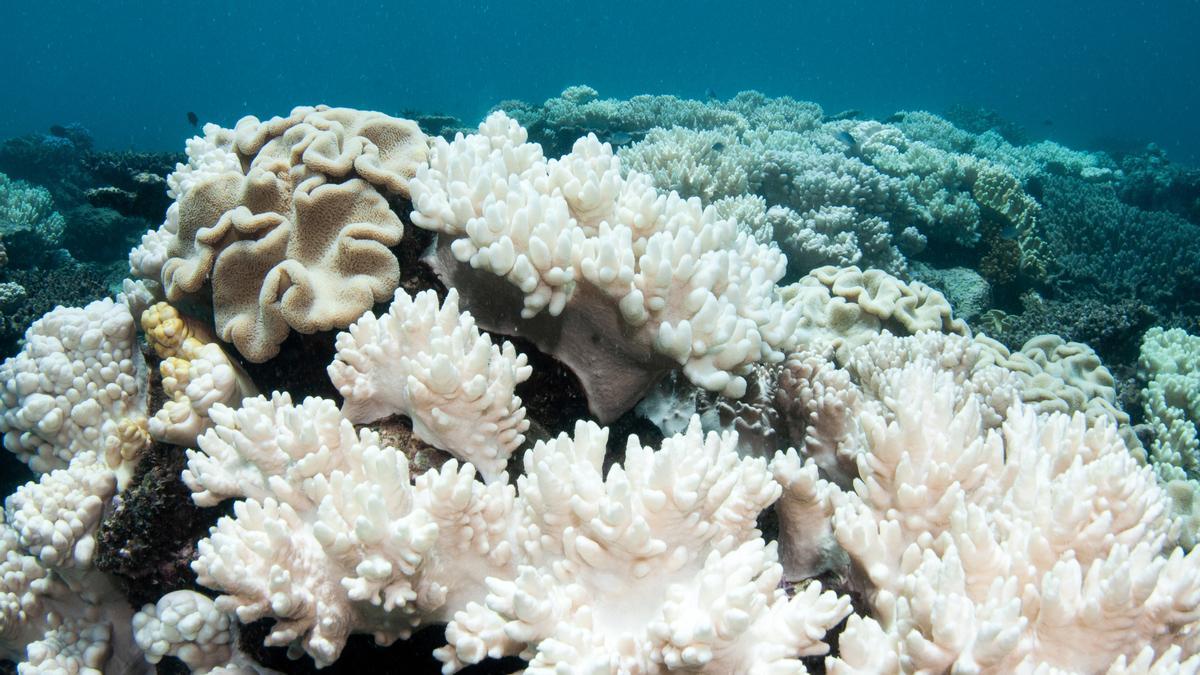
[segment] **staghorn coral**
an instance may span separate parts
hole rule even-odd
[[[262,121],[248,116],[232,131],[207,124],[204,137],[188,143],[189,161],[167,179],[174,202],[162,227],[147,234],[130,255],[131,269],[144,278],[160,280],[171,302],[211,293],[216,333],[252,361],[261,362],[273,357],[291,329],[309,333],[348,325],[374,303],[386,299],[399,283],[398,262],[388,248],[399,243],[404,228],[387,200],[408,197],[407,182],[426,155],[426,139],[415,124],[376,113],[322,107],[298,107],[287,117]]]

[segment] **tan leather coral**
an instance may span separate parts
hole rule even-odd
[[[307,333],[347,326],[377,302],[387,300],[399,284],[399,262],[389,249],[400,242],[404,226],[389,201],[408,198],[408,181],[427,156],[427,140],[416,123],[373,112],[317,106],[296,108],[290,115],[263,121],[246,116],[230,131],[209,124],[204,137],[189,145],[189,164],[178,169],[171,184],[177,201],[157,234],[166,251],[159,275],[167,297],[172,302],[211,292],[216,332],[253,362],[271,359],[291,329]]]

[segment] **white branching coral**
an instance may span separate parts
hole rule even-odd
[[[666,439],[657,452],[630,437],[623,464],[615,466],[605,479],[601,473],[608,432],[592,423],[578,423],[573,437],[562,436],[537,445],[524,456],[525,474],[517,480],[523,525],[516,530],[525,555],[513,579],[489,579],[487,598],[458,613],[447,629],[449,645],[438,654],[452,666],[515,653],[530,661],[530,673],[597,672],[657,673],[680,668],[725,673],[777,668],[803,672],[795,658],[828,650],[818,637],[848,614],[848,601],[815,584],[791,599],[778,587],[781,575],[774,544],[765,544],[755,526],[756,515],[779,495],[762,459],[738,459],[736,433],[704,435],[695,419],[686,433]]]
[[[755,526],[757,515],[780,494],[763,459],[739,459],[735,434],[703,436],[698,422],[654,451],[631,438],[623,465],[601,476],[608,431],[592,423],[577,423],[575,434],[536,444],[524,457],[525,471],[515,489],[504,480],[486,486],[474,479],[474,468],[454,461],[410,480],[406,458],[367,429],[356,432],[331,402],[313,398],[296,407],[285,394],[248,400],[238,412],[215,405],[216,427],[203,435],[184,476],[200,505],[229,497],[242,498],[201,543],[194,566],[199,582],[222,592],[215,606],[247,623],[266,616],[277,620],[266,643],[305,651],[320,665],[335,661],[350,633],[371,633],[383,644],[408,635],[416,626],[449,621],[447,646],[437,652],[447,672],[491,656],[524,654],[533,669],[604,664],[646,673],[687,666],[714,672],[750,672],[754,667],[800,669],[798,656],[825,653],[822,635],[849,612],[848,601],[814,584],[790,599],[781,589],[775,546],[764,542]]]
[[[985,404],[930,361],[918,359],[884,374],[874,406],[864,406],[856,418],[862,444],[853,492],[845,492],[800,469],[796,454],[777,455],[776,471],[810,513],[820,508],[833,512],[833,535],[860,572],[872,618],[853,622],[839,642],[844,658],[830,661],[831,672],[872,672],[883,664],[903,664],[903,670],[938,672],[961,669],[990,673],[1020,672],[1049,667],[1068,672],[1096,672],[1132,659],[1147,661],[1159,656],[1192,657],[1200,646],[1196,636],[1200,618],[1200,554],[1167,549],[1175,528],[1167,513],[1167,500],[1151,472],[1127,451],[1111,421],[1088,428],[1083,415],[1040,415],[1020,402],[1008,410],[1000,429],[987,430],[981,410]]]
[[[774,283],[784,275],[786,260],[776,248],[761,244],[699,202],[657,192],[646,177],[633,172],[624,178],[610,147],[591,136],[577,141],[571,154],[547,162],[537,144],[526,143],[526,131],[502,113],[494,113],[471,135],[448,142],[435,138],[428,166],[421,166],[411,184],[415,224],[440,232],[437,271],[462,293],[466,305],[483,327],[507,333],[520,332],[573,369],[583,382],[592,411],[606,421],[629,409],[654,380],[676,365],[696,384],[737,398],[745,392],[745,371],[756,361],[779,361],[791,343],[796,317],[783,306]],[[521,303],[521,321],[514,318],[507,302]],[[509,282],[500,288],[492,281],[498,275]]]
[[[216,606],[247,623],[268,615],[277,619],[267,643],[309,653],[320,666],[335,662],[351,632],[369,633],[385,644],[409,635],[413,627],[445,620],[469,598],[480,596],[485,577],[508,569],[513,554],[508,528],[513,488],[502,482],[487,487],[474,480],[474,467],[453,461],[410,482],[407,458],[394,448],[380,447],[378,435],[366,428],[357,433],[332,402],[311,397],[296,407],[285,393],[270,399],[252,398],[236,411],[217,404],[212,411],[217,425],[198,440],[203,452],[189,451],[189,467],[183,474],[198,504],[209,505],[227,498],[243,498],[198,546],[199,555],[193,566],[200,583],[222,591]]]
[[[1189,334],[1180,329],[1165,330],[1154,326],[1144,335],[1139,360],[1139,374],[1147,383],[1141,394],[1147,425],[1155,432],[1148,448],[1148,459],[1166,485],[1173,502],[1175,511],[1184,521],[1180,542],[1192,548],[1200,537],[1200,337]]]
[[[529,425],[520,397],[515,395],[515,387],[529,378],[532,371],[525,358],[507,341],[497,347],[488,335],[480,333],[471,314],[458,312],[458,293],[452,288],[441,306],[434,291],[423,291],[413,298],[399,288],[387,315],[377,317],[369,311],[336,338],[337,355],[328,369],[331,380],[345,399],[342,412],[352,423],[369,423],[397,413],[411,417],[415,433],[424,441],[474,465],[486,480],[495,481],[505,470],[510,455],[522,444]]]
[[[133,461],[150,440],[141,430],[145,423],[144,364],[137,346],[135,322],[125,305],[107,299],[94,302],[82,309],[58,307],[34,323],[26,333],[26,344],[20,353],[0,365],[1,402],[0,427],[6,447],[39,474],[67,466],[73,457],[88,450],[98,453],[112,468],[122,468],[121,477],[129,475]]]
[[[1200,338],[1179,329],[1165,330],[1155,326],[1147,332],[1143,339],[1139,361],[1140,374],[1146,379],[1146,386],[1141,393],[1148,421],[1155,431],[1155,437],[1151,449],[1152,459],[1171,479],[1200,478],[1200,356]]]

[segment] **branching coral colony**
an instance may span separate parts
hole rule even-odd
[[[316,106],[265,122],[246,117],[232,131],[208,125],[168,181],[176,203],[130,257],[134,277],[119,297],[52,311],[30,328],[22,352],[1,365],[4,444],[38,476],[8,499],[0,529],[0,653],[26,673],[145,672],[170,655],[198,673],[273,673],[238,648],[241,625],[269,618],[265,644],[328,667],[358,632],[387,645],[428,625],[445,625],[446,644],[434,652],[446,674],[493,657],[519,656],[530,673],[803,673],[821,655],[829,673],[1200,672],[1200,555],[1180,547],[1196,538],[1185,461],[1165,445],[1184,434],[1189,402],[1171,393],[1184,378],[1183,336],[1143,358],[1156,374],[1145,397],[1171,424],[1151,455],[1171,458],[1176,471],[1156,470],[1140,456],[1107,372],[1088,347],[1046,336],[1013,353],[956,319],[941,293],[876,269],[823,266],[785,286],[786,256],[764,236],[763,199],[728,209],[654,187],[673,180],[712,200],[716,182],[763,183],[763,162],[703,168],[667,146],[696,141],[682,131],[652,135],[631,169],[593,134],[553,160],[503,111],[450,141],[425,137],[414,123],[377,114]],[[205,536],[182,551],[205,595],[183,583],[135,612],[112,577],[94,564],[99,524],[124,507],[120,495],[152,443],[187,452],[181,479],[198,507],[232,504]],[[844,228],[842,265],[857,263],[870,235],[893,272],[905,266],[874,206],[805,205],[868,169],[854,158],[824,177],[814,162],[788,187],[794,227]],[[874,195],[927,211],[948,152],[908,139],[900,127],[875,125],[864,131],[864,156],[887,166]],[[569,424],[535,417],[517,392],[550,357],[569,368],[601,424],[637,413],[660,427],[663,440],[616,439],[594,420]],[[252,365],[293,347],[288,334],[338,330],[327,374],[340,399],[294,397]],[[963,209],[1029,207],[1010,175],[983,163],[964,166],[953,195]],[[719,110],[745,145],[792,124],[814,124],[809,107],[778,105]],[[406,220],[437,235],[425,258],[445,289],[399,267]],[[454,457],[419,471],[409,449],[424,442]],[[770,508],[779,522],[766,536],[758,523]],[[1018,224],[1024,241],[1036,235],[1031,214]],[[596,101],[580,88],[579,110]]]

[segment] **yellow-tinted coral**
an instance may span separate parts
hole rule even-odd
[[[152,442],[147,426],[148,422],[146,417],[139,415],[125,418],[118,422],[114,431],[105,440],[105,458],[108,466],[115,468],[125,464],[130,466]]]
[[[212,340],[210,333],[202,324],[183,315],[173,306],[166,302],[159,302],[145,310],[141,317],[141,324],[148,343],[160,358],[179,356],[187,357],[205,343]]]

